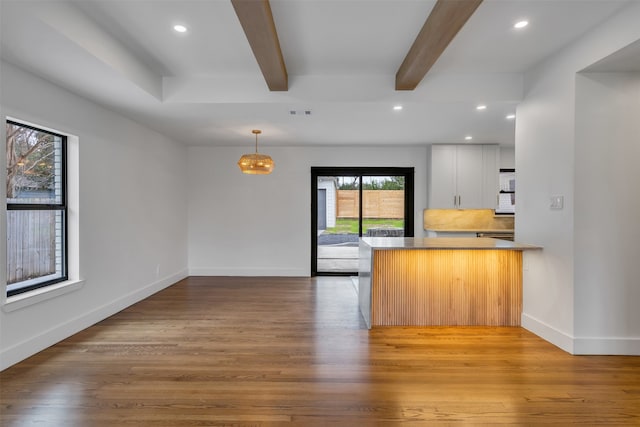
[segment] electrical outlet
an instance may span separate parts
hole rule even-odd
[[[564,197],[561,195],[555,195],[550,197],[550,209],[557,210],[559,210],[563,209],[563,205]]]

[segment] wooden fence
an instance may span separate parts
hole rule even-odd
[[[363,190],[363,218],[400,219],[404,218],[404,190]],[[359,214],[358,212],[359,208],[358,204],[359,194],[359,190],[337,190],[337,218],[358,218]]]
[[[13,210],[7,212],[7,284],[10,284],[55,273],[56,269],[56,232],[55,227],[56,211],[27,211]]]

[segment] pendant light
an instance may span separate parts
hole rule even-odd
[[[261,134],[261,130],[252,130],[252,133],[255,134],[255,153],[242,155],[238,163],[238,165],[243,174],[269,174],[273,171],[274,163],[270,156],[258,153],[258,135]]]

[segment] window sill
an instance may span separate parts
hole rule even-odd
[[[66,294],[82,288],[85,280],[69,280],[49,286],[6,298],[5,302],[1,309],[5,312],[11,312]]]

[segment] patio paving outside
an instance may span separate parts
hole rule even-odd
[[[334,272],[338,273],[357,272],[359,265],[359,259],[358,236],[351,234],[327,234],[321,233],[318,235],[317,268],[317,272]]]
[[[355,234],[343,234],[325,233],[321,230],[318,235],[317,258],[317,271],[321,273],[323,272],[342,273],[353,273],[358,272],[359,266],[359,237]],[[396,227],[380,227],[378,228],[370,228],[367,232],[366,236],[389,237],[400,237],[404,235],[404,230]]]
[[[317,268],[318,272],[339,272],[343,273],[348,272],[357,272],[359,265],[359,250],[358,246],[318,246],[317,259]]]

